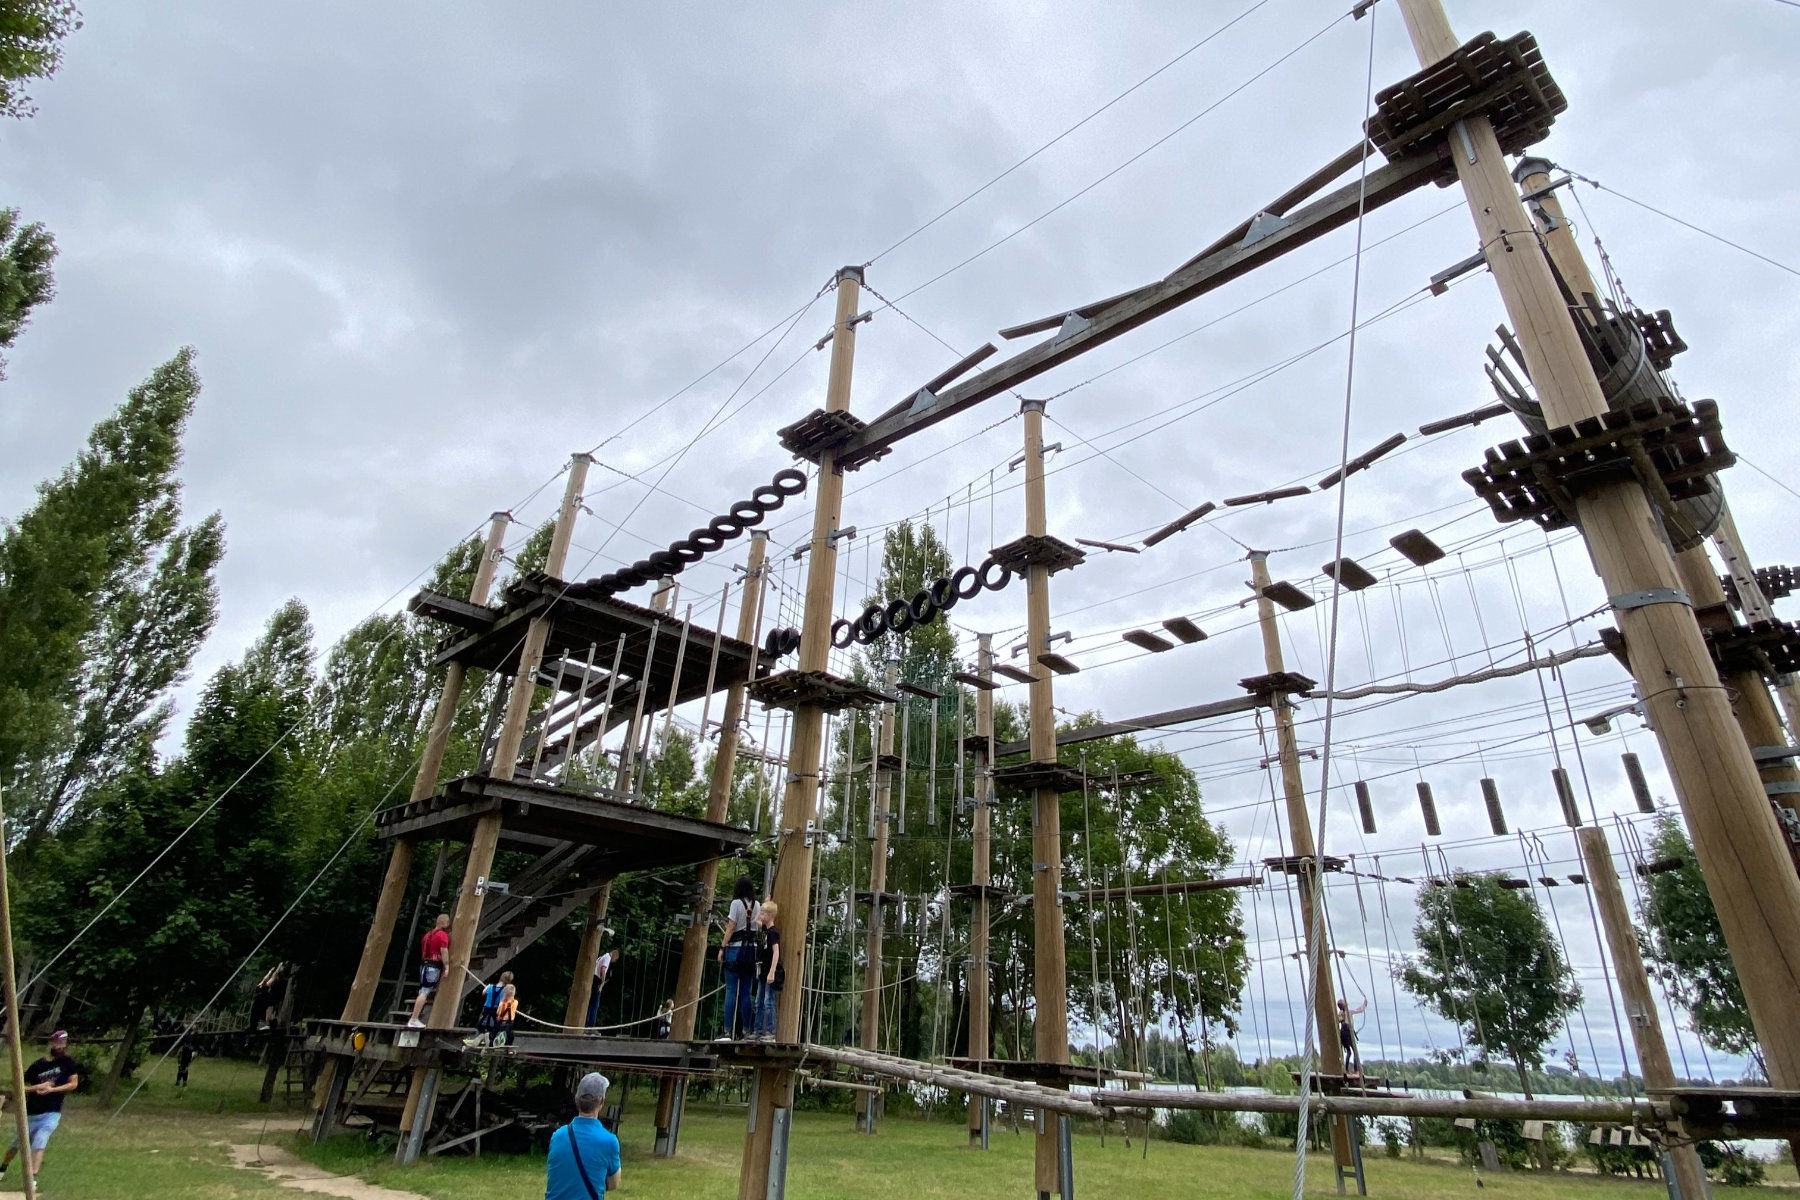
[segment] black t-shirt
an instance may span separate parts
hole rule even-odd
[[[776,969],[776,978],[773,986],[781,987],[785,981],[785,963],[776,962],[776,952],[780,945],[780,932],[775,926],[760,930],[761,935],[761,944],[758,953],[756,979],[760,982],[767,982],[770,969],[773,964]]]
[[[27,1086],[47,1081],[60,1086],[79,1076],[85,1076],[88,1072],[71,1056],[64,1055],[42,1058],[32,1063],[23,1073]],[[66,1094],[44,1095],[29,1092],[26,1098],[27,1115],[36,1115],[61,1112]]]

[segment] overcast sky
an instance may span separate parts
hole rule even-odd
[[[549,515],[568,454],[599,446],[570,574],[591,575],[675,540],[788,463],[772,431],[822,404],[830,296],[798,312],[842,264],[867,262],[875,319],[860,330],[853,407],[866,415],[887,407],[997,330],[1159,277],[1357,139],[1372,22],[1345,20],[1343,0],[1273,0],[898,249],[882,251],[1250,6],[1019,4],[535,4],[515,13],[472,4],[89,3],[60,77],[36,89],[40,115],[0,132],[0,197],[57,234],[59,296],[28,328],[0,388],[0,513],[15,514],[131,386],[183,344],[196,345],[205,382],[184,467],[189,515],[222,510],[229,529],[221,621],[197,674],[234,658],[284,597],[307,602],[324,646],[372,610],[397,606],[432,560],[502,507],[528,527]],[[1355,232],[1347,228],[1030,384],[1027,395],[1051,395],[1051,532],[1106,540],[1139,536],[1199,502],[1319,477],[1338,462]],[[1800,11],[1771,0],[1557,4],[1458,0],[1450,9],[1458,33],[1533,31],[1571,104],[1538,153],[1782,262],[1798,265]],[[1493,422],[1393,456],[1349,486],[1346,551],[1376,570],[1406,566],[1385,539],[1416,525],[1464,553],[1345,605],[1339,678],[1346,686],[1405,672],[1423,680],[1520,655],[1520,625],[1544,632],[1604,600],[1576,540],[1551,553],[1537,532],[1495,525],[1458,476],[1515,429]],[[1333,491],[1233,515],[1136,556],[1102,554],[1056,582],[1052,603],[1083,673],[1057,685],[1059,705],[1121,716],[1227,697],[1262,661],[1244,611],[1242,543],[1276,550],[1274,574],[1316,586],[1337,515]],[[1513,828],[1555,830],[1547,723],[1629,699],[1624,672],[1601,659],[1539,684],[1530,677],[1343,714],[1335,735],[1339,778],[1372,780],[1381,831],[1362,835],[1336,796],[1326,847],[1419,862],[1414,756],[1439,793],[1451,862],[1518,869],[1521,842],[1487,837],[1475,779],[1499,778]],[[1793,416],[1800,349],[1800,278],[1585,186],[1573,214],[1590,257],[1597,232],[1634,299],[1673,312],[1691,349],[1674,368],[1686,394],[1720,399],[1730,443],[1786,487],[1800,480]],[[1357,340],[1351,450],[1490,401],[1481,351],[1505,313],[1486,274],[1421,301],[1426,278],[1475,249],[1459,190],[1426,189],[1368,216],[1361,316],[1403,305]],[[852,477],[844,520],[865,529],[928,512],[971,562],[1021,530],[1015,402],[995,398]],[[1254,723],[1245,717],[1167,736],[1206,781],[1206,801],[1250,860],[1279,852]],[[1743,464],[1727,475],[1733,509],[1759,562],[1795,561],[1795,494]],[[1628,740],[1560,737],[1554,752],[1591,769],[1595,812],[1633,812],[1616,754],[1635,747],[1666,794],[1653,740],[1629,721]],[[1118,641],[1120,630],[1196,613],[1217,637],[1152,659]],[[1373,18],[1375,86],[1417,69],[1393,3]],[[1024,596],[1019,588],[958,609],[957,622],[1017,640]],[[1570,947],[1591,997],[1605,998],[1585,903],[1564,887]],[[1293,668],[1323,679],[1323,605],[1286,622]],[[685,598],[710,619],[737,548],[685,574]],[[1332,907],[1343,945],[1382,947],[1349,894]],[[873,571],[866,537],[845,556],[851,608]],[[1593,1005],[1593,1058],[1617,1064],[1614,1026]],[[1405,999],[1392,1020],[1415,1054],[1428,1029]],[[1277,1005],[1273,1044],[1290,1031],[1273,973],[1247,1001]],[[808,525],[802,504],[774,527],[777,547],[792,548]],[[1396,936],[1410,923],[1409,888],[1390,884]],[[1559,648],[1593,638],[1592,619],[1549,639]],[[1548,858],[1572,853],[1567,831],[1544,835]],[[1263,937],[1283,900],[1265,892]],[[1242,380],[1323,347],[1249,387]],[[1315,703],[1302,744],[1322,741]],[[790,603],[801,568],[782,558]],[[1277,973],[1288,942],[1262,946]]]

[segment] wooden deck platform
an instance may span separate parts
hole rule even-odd
[[[512,1047],[479,1050],[464,1045],[464,1039],[476,1032],[472,1029],[416,1029],[401,1024],[315,1020],[307,1022],[307,1050],[362,1061],[374,1061],[410,1067],[468,1067],[494,1055],[545,1063],[562,1063],[623,1070],[674,1073],[710,1072],[719,1068],[719,1057],[698,1043],[592,1034],[518,1032]]]
[[[685,865],[742,852],[754,837],[749,829],[706,821],[627,802],[616,793],[590,794],[528,780],[499,781],[479,774],[449,781],[441,791],[425,799],[383,809],[375,818],[378,837],[425,837],[467,841],[479,817],[496,811],[503,815],[501,841],[536,848],[567,843],[594,847],[596,856],[583,863],[585,872],[606,879],[626,870],[649,870]]]

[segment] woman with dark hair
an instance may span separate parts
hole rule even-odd
[[[754,885],[749,875],[740,875],[735,885],[720,955],[725,977],[725,1009],[721,1040],[743,1039],[754,1031],[754,1006],[756,954],[755,930],[758,907]]]

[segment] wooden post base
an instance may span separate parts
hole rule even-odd
[[[654,1157],[673,1157],[677,1154],[681,1121],[684,1109],[688,1080],[684,1077],[671,1077],[663,1078],[660,1089],[656,1119],[656,1134],[653,1151]]]

